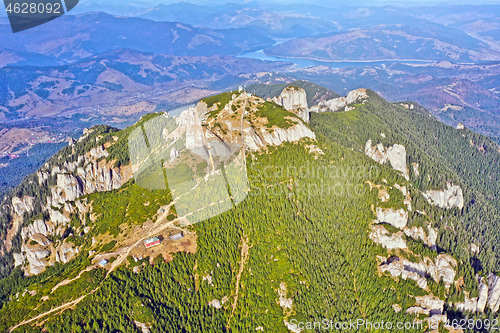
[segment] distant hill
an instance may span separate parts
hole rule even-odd
[[[50,57],[35,53],[14,51],[5,49],[0,51],[0,68],[8,65],[27,66],[50,66],[63,65],[65,62]]]
[[[107,101],[116,102],[129,94],[148,91],[166,84],[175,87],[183,82],[197,80],[200,87],[206,82],[217,85],[218,81],[228,76],[234,76],[262,71],[270,71],[288,68],[289,64],[282,62],[272,63],[254,59],[226,57],[221,56],[201,57],[158,55],[126,49],[119,49],[85,59],[74,64],[52,67],[6,67],[0,70],[0,102],[2,106],[0,112],[6,119],[16,119],[20,117],[35,117],[43,115],[56,114],[61,111],[80,106],[90,106]],[[245,78],[240,78],[226,84],[236,84]],[[226,85],[222,81],[219,85]]]
[[[105,13],[95,12],[76,16],[66,15],[43,25],[34,30],[29,30],[21,34],[12,34],[8,25],[0,25],[0,47],[8,47],[14,51],[33,52],[65,61],[76,61],[86,57],[119,48],[130,48],[138,51],[183,56],[235,55],[246,49],[274,44],[274,40],[249,29],[223,29],[215,30],[190,26],[186,24],[174,22],[157,22],[144,19],[113,16]]]
[[[275,56],[303,58],[327,61],[340,61],[344,60],[355,61],[400,60],[420,60],[437,61],[446,60],[464,62],[470,62],[480,60],[500,59],[500,53],[489,49],[487,45],[457,29],[440,26],[436,24],[428,24],[424,26],[411,26],[399,25],[380,25],[365,29],[332,33],[293,40],[268,48],[264,52],[269,55]]]
[[[271,5],[264,8],[251,2],[242,4],[230,3],[218,6],[212,5],[200,5],[184,2],[177,3],[166,5],[161,4],[141,15],[139,17],[160,21],[179,21],[198,26],[202,26],[217,29],[240,28],[249,28],[261,34],[275,38],[292,38],[308,36],[313,34],[329,32],[339,30],[334,22],[316,16],[308,15],[298,12],[292,12],[275,5]]]

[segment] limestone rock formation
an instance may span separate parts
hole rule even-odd
[[[479,311],[483,312],[486,306],[488,298],[488,294],[489,290],[488,285],[485,280],[484,278],[481,278],[479,282],[479,296],[477,304],[477,311]]]
[[[35,275],[43,272],[48,264],[48,260],[46,259],[51,253],[50,249],[46,247],[39,244],[34,245],[27,243],[22,246],[22,252],[26,254],[26,258],[28,266],[25,271],[28,274],[33,274]]]
[[[492,273],[490,273],[487,279],[478,275],[479,287],[479,297],[470,298],[466,295],[464,302],[459,302],[455,304],[457,308],[461,311],[476,312],[484,312],[487,306],[491,311],[495,313],[499,311],[500,307],[500,277]]]
[[[288,129],[278,128],[271,132],[271,133],[265,130],[261,130],[261,131],[257,133],[262,140],[264,142],[270,145],[279,145],[285,142],[294,142],[306,137],[308,138],[315,139],[315,135],[304,123],[299,123]],[[257,145],[257,142],[254,144]]]
[[[321,102],[317,105],[310,108],[310,112],[325,112],[329,111],[334,112],[341,110],[349,105],[362,100],[368,98],[368,96],[365,89],[359,89],[350,91],[346,97],[342,97],[336,98]]]
[[[380,164],[384,164],[389,162],[394,170],[400,171],[405,179],[409,180],[409,172],[407,167],[406,156],[406,152],[405,147],[399,144],[395,144],[391,147],[386,148],[380,143],[375,146],[372,146],[372,141],[368,140],[365,145],[365,154]]]
[[[14,213],[21,216],[22,215],[26,212],[30,212],[33,211],[33,207],[34,197],[24,196],[23,198],[19,198],[15,197],[12,198],[12,208]]]
[[[67,263],[68,262],[75,257],[78,252],[78,248],[75,248],[74,244],[70,242],[64,242],[62,245],[57,248],[56,253],[56,261],[63,263]]]
[[[45,236],[47,236],[53,233],[54,229],[53,224],[50,222],[46,222],[40,219],[36,219],[33,223],[26,227],[22,228],[21,233],[22,238],[25,239],[32,236],[34,234],[41,234]]]
[[[212,142],[229,142],[237,144],[242,144],[240,133],[243,129],[243,138],[246,148],[252,151],[259,150],[268,145],[279,145],[285,142],[294,142],[304,138],[316,139],[315,134],[303,121],[294,119],[295,124],[288,128],[274,127],[269,129],[265,126],[254,127],[250,124],[248,115],[234,120],[231,106],[243,105],[252,103],[253,107],[247,113],[255,112],[256,108],[265,101],[258,97],[243,93],[239,95],[233,95],[231,100],[219,113],[217,117],[217,123],[228,129],[216,134],[212,132],[216,127],[210,131],[206,125],[216,121],[208,118],[209,112],[216,110],[216,105],[208,108],[205,102],[201,101],[195,106],[184,111],[176,118],[177,128],[169,133],[163,132],[166,139],[178,140],[185,134],[185,147],[189,149],[198,149]],[[293,87],[285,89],[282,102],[287,107],[306,110],[307,106],[305,91]],[[268,120],[262,119],[264,123]]]
[[[402,229],[407,236],[412,238],[416,240],[420,239],[421,240],[427,245],[432,248],[436,246],[437,234],[437,230],[429,226],[427,228],[427,235],[423,227],[415,227],[415,226],[410,229],[410,228],[405,227]]]
[[[497,312],[500,306],[500,277],[493,274],[488,275],[488,298],[487,305],[493,312]]]
[[[384,208],[377,207],[376,210],[377,220],[382,223],[387,223],[392,225],[397,228],[401,229],[406,226],[408,218],[408,212],[401,208],[401,209],[396,210],[393,208],[382,209]]]
[[[389,233],[383,225],[373,224],[375,225],[371,225],[371,231],[369,235],[369,238],[376,243],[379,244],[388,249],[403,249],[407,247],[406,242],[403,238],[403,232],[399,232],[389,235]]]
[[[445,302],[434,296],[428,295],[424,296],[416,296],[416,306],[408,308],[406,312],[410,314],[424,314],[429,316],[440,315],[443,313],[444,304]]]
[[[115,168],[102,159],[99,163],[96,159],[106,156],[107,152],[105,154],[100,150],[96,150],[86,154],[84,158],[84,167],[76,167],[76,176],[71,173],[71,165],[66,169],[54,168],[53,173],[57,178],[56,185],[51,188],[51,195],[47,200],[47,205],[57,207],[67,202],[74,201],[78,198],[86,194],[117,189],[132,177],[131,169],[128,165],[120,168]]]
[[[310,118],[306,92],[305,90],[299,87],[289,86],[284,89],[279,96],[273,98],[272,100],[276,103],[284,107],[288,111],[294,113],[300,117],[303,121],[308,123]]]
[[[398,258],[398,260],[387,261],[384,257],[378,257],[382,262],[379,269],[383,272],[388,271],[392,276],[396,277],[401,276],[404,280],[409,278],[417,282],[420,287],[424,289],[427,287],[427,283],[426,276],[429,276],[437,282],[441,280],[441,278],[448,288],[454,281],[456,274],[455,267],[457,267],[457,263],[454,258],[446,254],[440,254],[434,261],[427,257],[426,257],[420,262],[413,262],[403,258]]]
[[[468,312],[473,312],[477,311],[478,307],[478,299],[479,298],[475,297],[471,299],[468,295],[465,295],[465,297],[464,302],[459,302],[455,304],[456,308],[460,311],[463,312],[467,311]]]
[[[44,235],[40,233],[37,233],[30,236],[30,239],[34,241],[40,245],[45,247],[49,246],[52,242]]]
[[[463,208],[464,204],[463,192],[460,186],[447,183],[446,185],[446,189],[442,190],[430,190],[422,193],[429,203],[433,204],[441,208],[446,209],[453,208],[455,207],[461,209]]]

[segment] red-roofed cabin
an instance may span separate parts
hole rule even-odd
[[[144,244],[146,248],[149,248],[160,244],[161,242],[159,238],[157,237],[152,237],[144,241]]]

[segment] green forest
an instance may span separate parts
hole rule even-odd
[[[394,310],[394,304],[405,310],[415,305],[415,297],[429,294],[410,279],[395,279],[379,271],[377,256],[389,257],[388,250],[376,244],[369,238],[370,225],[376,217],[373,207],[405,208],[401,192],[391,190],[391,201],[382,204],[369,184],[403,184],[410,190],[414,210],[409,213],[408,226],[422,226],[428,221],[439,231],[436,250],[429,248],[422,242],[406,237],[409,251],[397,255],[415,260],[424,257],[434,258],[441,253],[452,254],[459,262],[456,279],[464,279],[464,287],[445,289],[443,281],[428,280],[430,293],[444,301],[464,301],[464,291],[477,298],[478,284],[475,276],[500,271],[500,250],[496,245],[500,230],[499,147],[490,140],[466,129],[458,131],[437,121],[429,112],[418,105],[412,110],[385,101],[370,90],[369,99],[346,112],[311,114],[310,126],[318,140],[305,139],[247,154],[249,190],[245,199],[224,213],[188,227],[196,236],[196,253],[175,253],[171,262],[165,262],[160,255],[150,264],[147,257],[136,263],[130,256],[129,262],[108,274],[104,268],[95,268],[77,277],[78,273],[89,264],[88,249],[94,237],[107,233],[114,239],[123,232],[120,226],[144,223],[161,206],[173,200],[168,190],[143,190],[131,180],[118,190],[92,194],[87,197],[93,204],[97,228],[84,236],[72,238],[83,247],[77,257],[66,264],[57,264],[36,276],[24,278],[19,268],[12,271],[6,268],[0,284],[0,331],[5,331],[19,323],[81,296],[86,297],[71,309],[43,317],[36,326],[33,322],[17,328],[12,332],[142,332],[137,322],[144,324],[153,332],[289,332],[285,322],[317,322],[326,319],[337,322],[361,319],[372,322],[413,322],[417,317],[424,321],[425,315],[417,316]],[[112,142],[108,159],[121,166],[129,163],[127,139],[132,130],[157,114],[146,117],[132,127],[122,131],[102,126],[72,149],[82,153],[97,145]],[[409,181],[388,165],[380,165],[365,155],[364,149],[367,139],[388,146],[398,143],[406,147],[407,164],[420,164],[419,176],[410,168]],[[464,207],[445,210],[429,204],[420,191],[443,188],[447,182],[462,186],[465,202]],[[10,196],[32,194],[44,200],[47,191],[31,185],[29,176]],[[445,308],[448,319],[461,318],[493,319],[498,317],[488,309],[484,314],[463,314],[447,304]],[[224,103],[230,94],[204,99],[207,104]],[[271,86],[267,92],[261,87],[253,87],[263,94],[279,94],[283,88]],[[292,123],[278,114],[272,124],[287,127]],[[473,256],[465,244],[477,243],[481,251]],[[76,278],[73,282],[53,291],[54,286],[66,278]],[[64,148],[50,163],[60,163],[58,156],[68,156],[70,148]],[[426,326],[401,330],[405,332],[427,332]],[[114,249],[116,240],[102,245],[101,251]],[[267,103],[259,116],[272,112],[273,103]],[[10,220],[5,212],[2,216],[3,233]],[[280,306],[280,298],[291,299],[291,306]],[[323,154],[310,153],[310,145],[317,146]],[[387,330],[362,328],[357,331],[382,332]],[[425,221],[416,211],[426,211]],[[397,228],[386,227],[390,233],[397,232]],[[214,306],[213,300],[219,300],[220,308]],[[306,332],[323,331],[317,327]],[[40,206],[35,214],[44,214]]]

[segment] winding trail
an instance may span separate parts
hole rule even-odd
[[[246,239],[242,235],[241,242],[242,240],[241,251],[241,258],[239,270],[236,276],[236,283],[234,300],[232,304],[232,309],[230,317],[226,326],[227,330],[230,331],[230,323],[234,315],[237,306],[237,302],[239,297],[239,292],[241,277],[245,267],[245,264],[248,262],[249,254],[248,238]]]
[[[60,306],[38,315],[27,320],[25,320],[17,324],[9,329],[9,332],[11,332],[19,327],[37,320],[40,319],[45,316],[55,312],[62,311],[77,305],[80,302],[87,296],[92,294],[100,288],[100,286],[99,286],[85,295],[83,295],[76,299],[70,302],[64,304]]]

